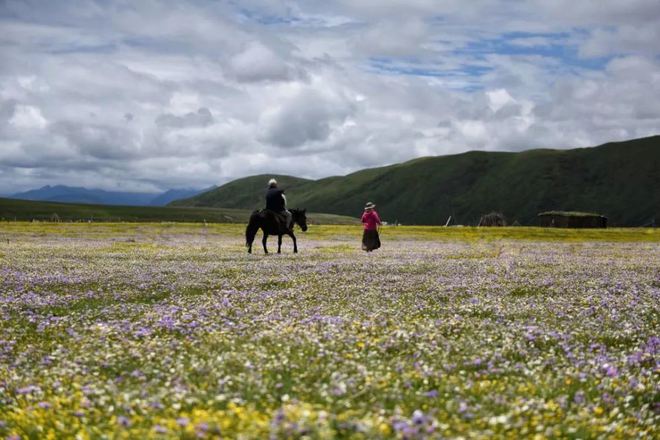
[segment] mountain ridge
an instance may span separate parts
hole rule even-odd
[[[491,211],[502,211],[510,223],[535,224],[537,213],[550,210],[595,211],[607,216],[612,226],[638,226],[660,216],[660,135],[620,142],[609,142],[599,146],[568,149],[535,149],[518,152],[500,152],[470,151],[451,155],[417,158],[401,163],[360,170],[344,176],[333,176],[315,180],[283,176],[282,186],[286,189],[289,206],[304,207],[334,214],[358,216],[366,200],[376,202],[383,219],[410,224],[443,225],[449,216],[462,224],[476,224],[480,216]],[[262,207],[266,183],[270,175],[263,174],[235,180],[206,193],[173,202],[171,206],[199,206],[250,209]]]
[[[194,196],[198,194],[212,190],[215,186],[202,189],[172,189],[159,193],[150,193],[115,191],[110,191],[63,185],[45,185],[43,187],[13,194],[5,197],[14,199],[36,201],[70,203],[79,203],[101,205],[132,206],[165,206],[175,200]]]

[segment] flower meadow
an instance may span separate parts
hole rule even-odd
[[[660,434],[660,318],[660,239],[641,230],[630,233],[631,240],[609,240],[615,236],[573,233],[570,240],[525,228],[503,237],[481,230],[478,235],[407,232],[406,228],[385,229],[382,249],[370,254],[360,252],[359,227],[310,227],[308,234],[299,234],[300,254],[291,254],[291,242],[285,237],[282,254],[245,253],[241,227],[228,225],[53,225],[15,224],[0,229],[0,438],[240,438],[245,439],[330,438],[657,438]]]

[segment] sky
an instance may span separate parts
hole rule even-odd
[[[470,150],[519,151],[528,149],[582,147],[660,134],[660,1],[656,0],[314,0],[298,1],[276,0],[121,0],[0,0],[0,195],[48,185],[61,184],[122,191],[156,192],[171,188],[201,188],[254,174],[286,174],[311,178],[339,175],[423,156],[453,154]]]

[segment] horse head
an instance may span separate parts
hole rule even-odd
[[[307,230],[307,226],[306,209],[291,209],[290,211],[292,215],[292,219],[294,223],[298,224],[302,230],[302,231],[306,231]]]

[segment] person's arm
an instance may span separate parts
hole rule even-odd
[[[284,208],[286,211],[287,207],[287,203],[286,196],[285,197],[284,193],[283,191],[281,195],[284,202]]]
[[[382,224],[381,221],[381,220],[377,212],[375,211],[373,211],[374,217],[375,215],[375,219],[378,225]]]

